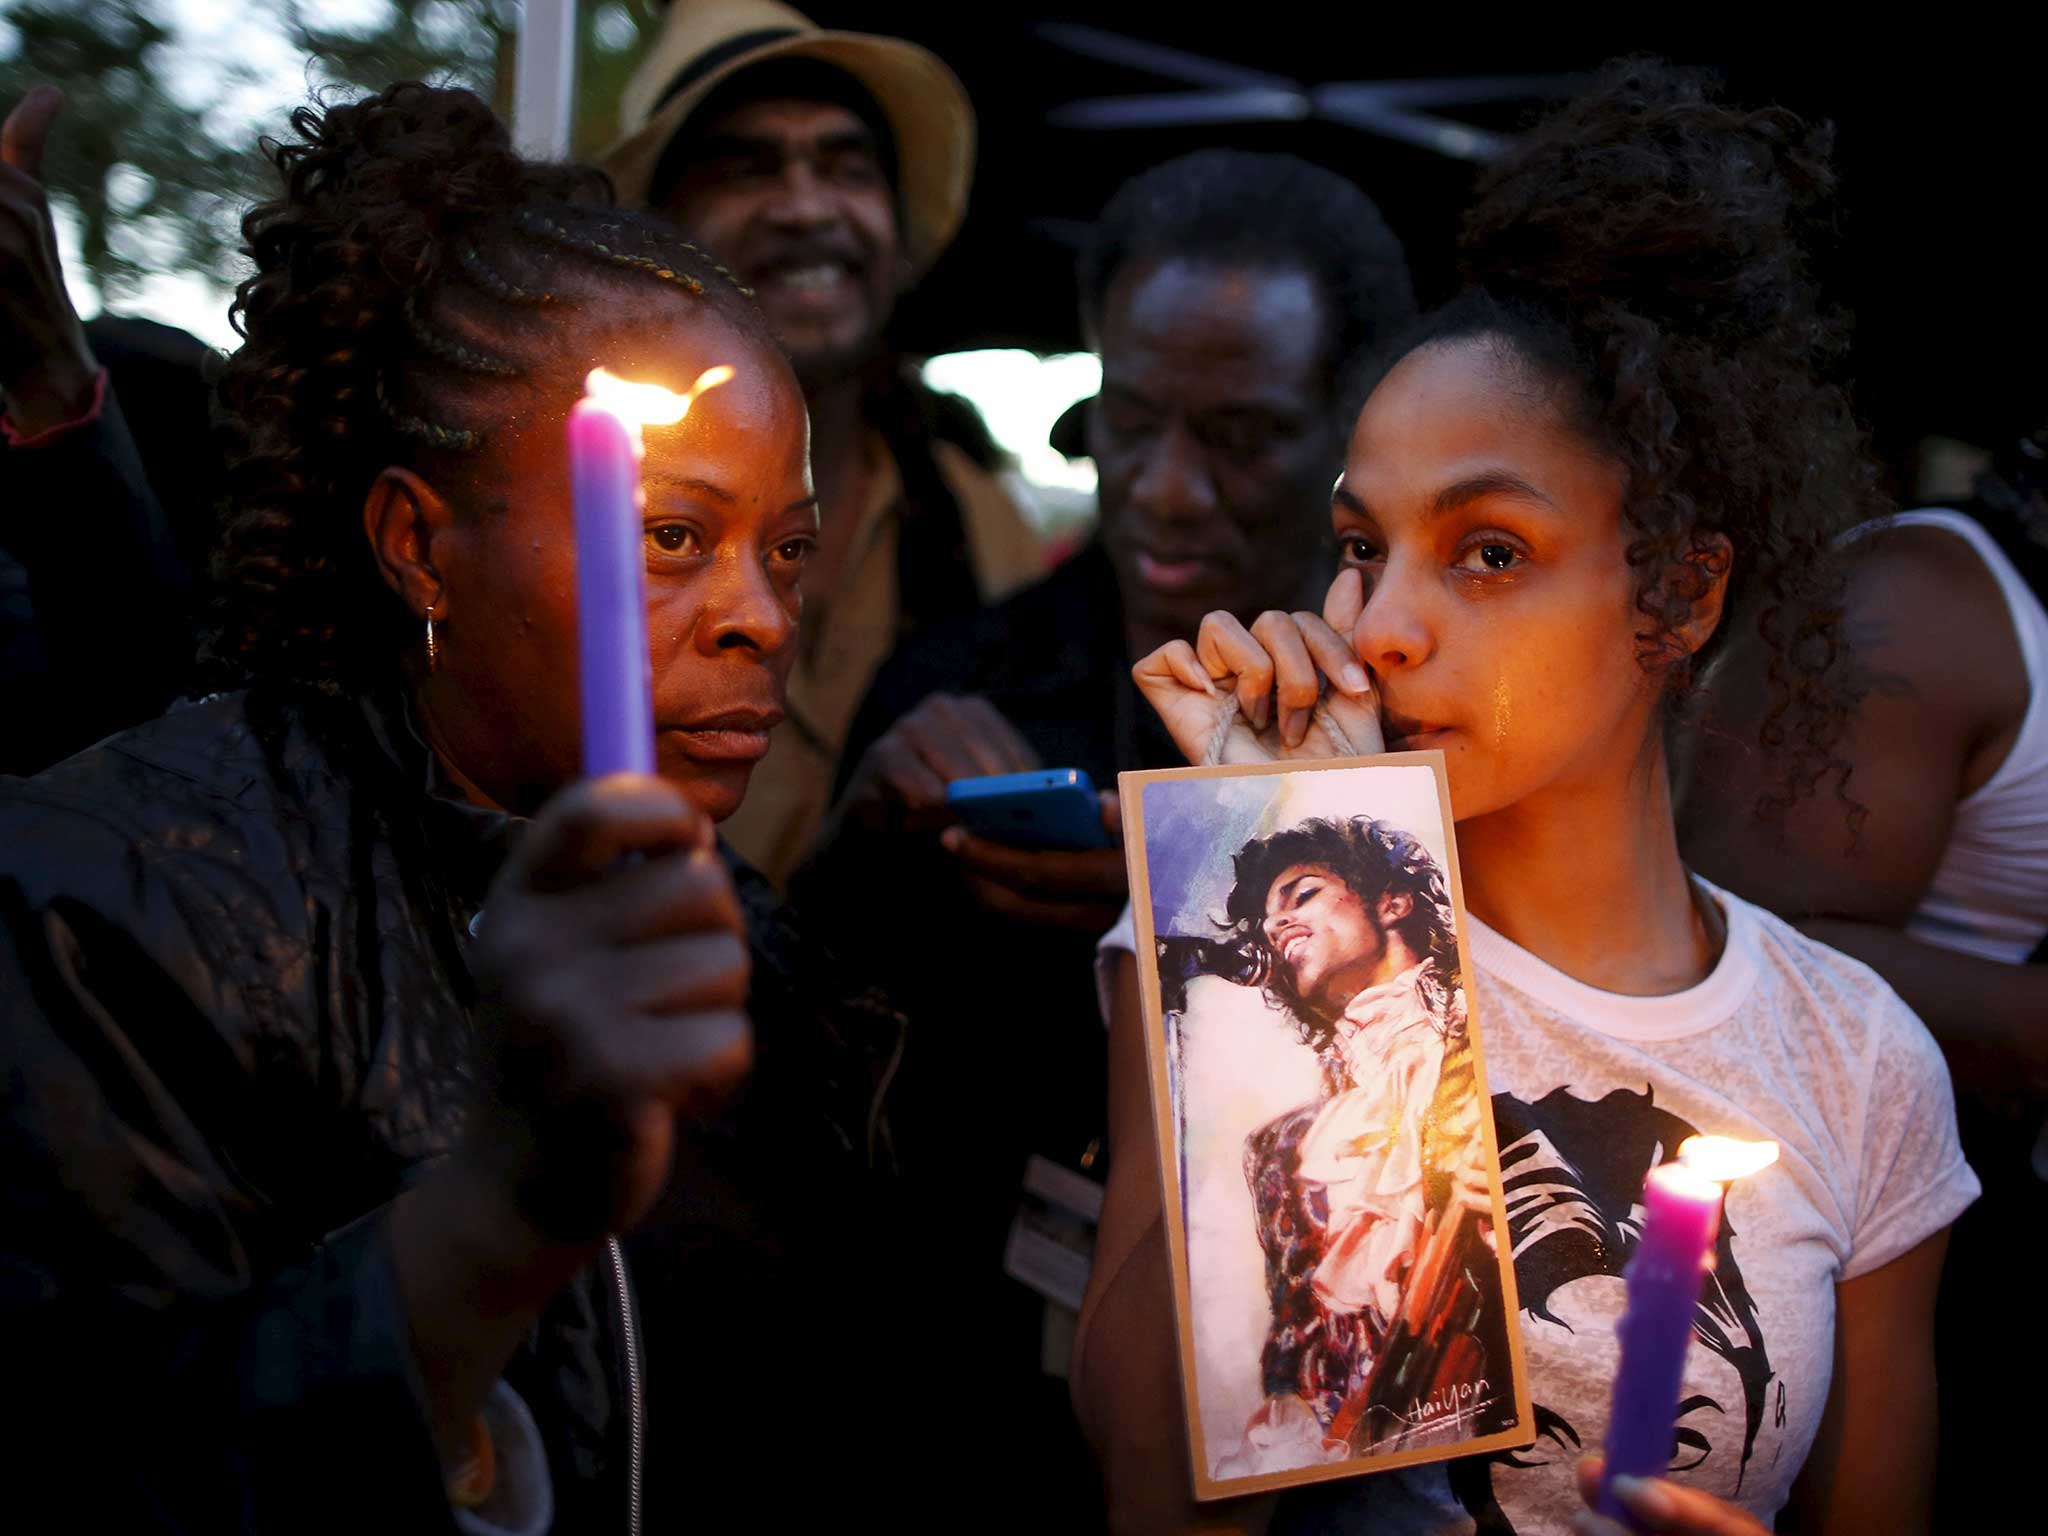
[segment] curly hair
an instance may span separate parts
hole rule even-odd
[[[216,620],[207,655],[221,681],[290,681],[336,692],[386,681],[413,640],[413,620],[380,577],[361,523],[366,491],[387,466],[411,467],[441,486],[474,480],[492,434],[566,412],[582,389],[583,355],[566,341],[573,326],[632,324],[615,291],[619,284],[661,284],[767,346],[773,341],[746,288],[659,219],[610,207],[610,186],[599,171],[523,161],[487,104],[470,92],[407,82],[351,104],[301,107],[290,118],[296,139],[263,144],[283,179],[282,195],[249,211],[242,229],[256,271],[239,286],[232,317],[245,342],[225,364],[218,393],[228,449],[228,510],[215,562]]]
[[[1608,65],[1591,91],[1542,120],[1482,182],[1458,244],[1465,291],[1407,336],[1400,353],[1470,338],[1493,339],[1508,362],[1556,391],[1574,428],[1626,471],[1627,560],[1636,574],[1640,661],[1681,704],[1733,625],[1753,625],[1769,649],[1770,706],[1762,738],[1784,771],[1759,810],[1776,815],[1830,777],[1847,805],[1847,765],[1835,754],[1858,691],[1841,628],[1842,576],[1832,546],[1844,529],[1886,511],[1879,474],[1843,383],[1849,318],[1823,301],[1812,265],[1833,238],[1832,131],[1779,108],[1744,110],[1720,103],[1707,75],[1637,58]],[[1726,564],[1725,622],[1689,656],[1675,632]]]
[[[1435,972],[1424,981],[1441,1013],[1459,983],[1460,969],[1454,913],[1445,876],[1435,859],[1413,834],[1386,821],[1358,815],[1344,820],[1313,818],[1246,844],[1233,858],[1234,883],[1225,905],[1226,930],[1234,943],[1259,956],[1267,1001],[1289,1012],[1298,1023],[1304,1042],[1320,1051],[1332,1038],[1337,1016],[1300,993],[1266,937],[1267,905],[1274,882],[1289,868],[1307,863],[1326,867],[1352,891],[1370,913],[1386,893],[1409,896],[1412,912],[1395,927],[1417,955],[1435,962]]]

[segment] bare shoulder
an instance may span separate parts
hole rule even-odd
[[[1692,736],[1679,812],[1682,845],[1689,861],[1709,877],[1782,913],[1902,923],[1925,892],[1947,843],[1955,806],[1994,770],[2027,712],[2029,686],[2016,632],[1997,577],[1965,537],[1941,527],[1910,524],[1869,531],[1848,550],[1842,633],[1852,657],[1858,697],[1832,750],[1846,776],[1829,776],[1776,815],[1761,813],[1782,790],[1783,766],[1764,745],[1777,696],[1771,680],[1779,662],[1756,629],[1729,637],[1728,651],[1709,679],[1699,726]]]
[[[1867,668],[1909,683],[1920,704],[1946,713],[1967,712],[1982,730],[2017,719],[2025,711],[2029,690],[2017,632],[1997,577],[1971,543],[1957,533],[1938,526],[1908,524],[1879,530],[1861,539],[1849,555],[1845,611],[1846,636]]]

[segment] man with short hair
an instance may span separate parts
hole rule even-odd
[[[971,411],[932,396],[889,353],[884,331],[898,301],[952,240],[964,212],[972,171],[975,118],[960,83],[934,54],[900,39],[823,30],[774,0],[678,0],[623,96],[624,138],[602,157],[623,201],[665,213],[751,287],[788,353],[807,397],[822,530],[803,577],[805,609],[785,720],[740,809],[722,828],[729,842],[779,884],[807,850],[827,808],[854,708],[898,640],[934,621],[970,613],[1043,574],[1043,555],[1035,529],[991,471],[999,455]]]
[[[830,840],[795,891],[804,912],[848,954],[860,955],[917,1022],[893,1102],[907,1165],[930,1181],[920,1203],[945,1213],[951,1264],[943,1302],[972,1319],[987,1398],[1002,1403],[1002,1442],[1030,1452],[1034,1496],[1053,1508],[1094,1477],[1058,1382],[1040,1377],[1040,1359],[1062,1356],[1062,1317],[1000,1271],[1035,1239],[1008,1223],[1030,1155],[1099,1179],[1107,1091],[1104,1041],[1093,994],[1092,947],[1127,901],[1121,846],[1075,853],[1011,849],[946,825],[945,786],[962,777],[1039,768],[1082,768],[1107,792],[1121,770],[1177,766],[1183,759],[1130,680],[1131,664],[1168,639],[1193,636],[1207,611],[1227,608],[1249,623],[1264,609],[1318,609],[1335,568],[1328,499],[1377,353],[1415,314],[1402,248],[1368,198],[1344,179],[1294,158],[1211,149],[1140,175],[1110,200],[1080,269],[1083,325],[1104,366],[1087,436],[1099,473],[1101,538],[1043,581],[996,607],[914,638],[881,673],[848,738],[852,775]]]
[[[878,678],[848,738],[846,812],[858,825],[899,827],[928,823],[952,778],[1041,767],[1082,767],[1105,789],[1119,770],[1175,764],[1181,759],[1129,679],[1130,666],[1170,639],[1193,637],[1207,611],[1229,609],[1248,623],[1266,609],[1318,608],[1336,564],[1330,548],[1329,494],[1378,352],[1416,313],[1412,286],[1400,245],[1369,198],[1341,177],[1292,157],[1207,149],[1157,167],[1132,180],[1108,203],[1079,271],[1084,332],[1103,359],[1103,387],[1089,410],[1088,445],[1099,471],[1100,538],[1050,577],[999,606],[910,642]],[[1122,857],[1027,855],[969,838],[960,845],[962,872],[995,906],[1099,933],[1122,909]]]

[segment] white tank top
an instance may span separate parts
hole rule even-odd
[[[2029,702],[2018,736],[1991,778],[1956,805],[1947,845],[1932,883],[1907,924],[1907,932],[1928,943],[2008,963],[2024,963],[2048,933],[2048,613],[2014,565],[1985,530],[1968,516],[1942,508],[1904,512],[1871,527],[1923,526],[1943,529],[1968,542],[1998,581],[2012,619],[2029,685]]]

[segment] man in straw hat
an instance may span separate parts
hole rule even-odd
[[[810,405],[814,475],[822,506],[821,538],[802,578],[806,613],[784,721],[741,809],[722,829],[736,848],[780,884],[807,850],[828,806],[847,729],[873,674],[907,631],[1005,595],[1042,571],[1041,549],[1029,522],[984,465],[936,432],[936,402],[889,355],[883,332],[897,302],[954,238],[965,209],[974,160],[975,118],[960,82],[933,53],[900,39],[820,29],[795,10],[769,0],[678,0],[622,96],[623,138],[602,157],[623,202],[663,211],[751,286],[794,363]]]

